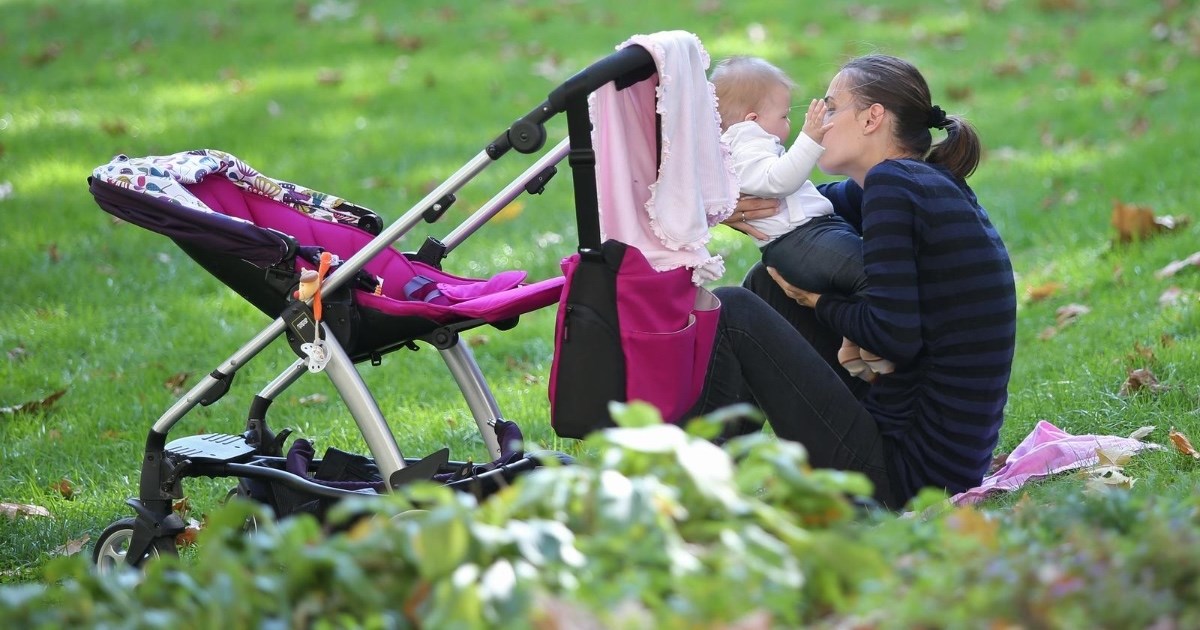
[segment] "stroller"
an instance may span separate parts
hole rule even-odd
[[[473,158],[388,227],[377,213],[337,197],[263,175],[227,152],[204,150],[144,158],[118,157],[94,170],[88,184],[97,204],[112,215],[171,238],[193,260],[270,317],[273,321],[170,406],[151,426],[145,444],[137,497],[126,501],[136,514],[113,522],[98,538],[92,555],[101,571],[123,564],[136,567],[157,555],[177,553],[175,539],[186,527],[172,505],[183,496],[183,479],[201,477],[236,479],[232,493],[265,503],[279,517],[300,513],[322,514],[334,503],[345,498],[386,493],[418,480],[431,481],[483,498],[551,459],[570,463],[561,452],[523,452],[519,427],[505,419],[461,332],[487,325],[504,331],[516,325],[521,315],[561,301],[564,277],[525,283],[526,272],[506,271],[489,278],[467,278],[444,272],[440,262],[454,249],[523,192],[539,194],[556,171],[555,165],[570,154],[578,216],[598,205],[588,105],[590,94],[607,85],[620,91],[656,75],[655,58],[643,47],[631,44],[590,65],[550,92],[547,100],[516,121]],[[402,348],[417,349],[419,343],[435,347],[458,385],[493,461],[485,464],[451,460],[446,448],[420,458],[406,457],[356,366]],[[288,430],[274,431],[267,420],[267,411],[280,394],[306,374],[326,374],[355,421],[370,452],[367,456],[330,449],[319,459],[306,439],[296,439],[285,453]],[[488,166],[513,150],[527,155],[542,152],[547,138],[545,123],[559,113],[566,113],[571,135],[544,153],[523,173],[443,238],[427,237],[417,252],[400,252],[391,245],[423,222],[435,223],[455,200],[455,193]],[[167,441],[170,431],[195,407],[213,405],[229,391],[237,371],[281,336],[298,358],[254,395],[241,432],[191,435]]]

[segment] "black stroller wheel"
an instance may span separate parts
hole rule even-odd
[[[99,574],[113,574],[123,566],[128,566],[127,557],[128,548],[133,535],[136,518],[128,517],[113,522],[101,533],[93,550],[93,562]],[[163,539],[155,539],[146,553],[134,566],[140,567],[148,560],[156,559],[164,555],[177,555],[178,551],[173,540]]]

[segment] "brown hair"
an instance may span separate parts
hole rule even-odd
[[[921,73],[911,63],[892,56],[873,54],[852,59],[843,66],[841,72],[849,91],[858,105],[865,108],[877,102],[894,116],[894,138],[903,149],[931,163],[943,165],[959,178],[965,179],[973,173],[980,161],[981,141],[975,128],[962,116],[948,116],[940,108],[932,104],[929,87]],[[945,129],[947,137],[936,145],[932,143],[931,127]]]
[[[721,126],[723,130],[734,124],[743,120],[747,114],[756,110],[773,87],[782,85],[790,91],[795,88],[795,83],[785,72],[762,58],[747,56],[731,56],[717,63],[710,77],[710,81],[714,84],[718,101],[718,112],[721,118]]]

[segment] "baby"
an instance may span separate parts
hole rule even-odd
[[[780,199],[779,212],[773,216],[744,222],[766,238],[752,235],[761,251],[764,265],[775,268],[790,284],[816,293],[857,294],[866,288],[866,276],[863,268],[861,238],[851,225],[834,214],[832,205],[808,178],[824,150],[820,143],[826,131],[824,101],[816,98],[809,104],[802,130],[789,149],[782,144],[791,135],[791,93],[796,84],[780,69],[759,57],[736,56],[719,61],[710,78],[716,89],[723,138],[729,145],[741,194]],[[867,381],[892,371],[892,364],[845,338],[837,358],[849,372]]]

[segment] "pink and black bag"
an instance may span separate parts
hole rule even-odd
[[[563,260],[565,283],[560,299],[555,329],[555,347],[549,386],[552,426],[560,437],[582,438],[592,431],[614,425],[609,410],[609,402],[646,401],[659,409],[665,422],[680,423],[701,394],[715,338],[720,303],[711,292],[693,283],[693,270],[683,265],[667,271],[656,271],[639,248],[616,239],[601,240],[596,161],[588,105],[581,99],[567,106],[579,252]],[[651,125],[655,125],[654,85],[641,85],[646,96]],[[606,208],[606,212],[645,212],[644,208]],[[648,150],[656,152],[655,131],[651,128]],[[654,166],[656,156],[649,154],[649,165]],[[712,133],[719,133],[714,121]],[[631,84],[616,86],[619,91]]]

